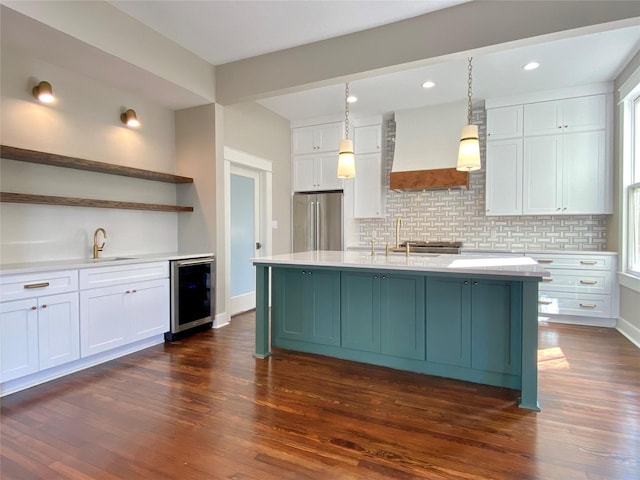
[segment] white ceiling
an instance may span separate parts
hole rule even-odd
[[[110,0],[111,4],[214,65],[262,54],[377,26],[463,3],[468,0],[387,0],[215,1],[166,1]],[[611,81],[640,47],[640,25],[499,51],[474,53],[473,99],[477,100]],[[350,83],[350,89],[360,100],[350,107],[354,115],[382,114],[399,110],[464,100],[466,96],[467,63],[465,54],[422,67],[385,75],[356,80]],[[344,110],[344,84],[338,84],[284,95],[258,101],[264,106],[293,121],[316,117],[341,115]],[[524,72],[521,67],[530,60],[537,60],[542,65],[536,71]],[[437,85],[428,91],[420,85],[426,80],[433,80]]]
[[[106,0],[112,5],[212,64],[217,65],[351,33],[409,18],[470,1],[466,0],[243,0],[207,0],[193,1]]]

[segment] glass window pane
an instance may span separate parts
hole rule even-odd
[[[640,184],[636,184],[630,187],[629,204],[629,234],[630,232],[628,257],[629,259],[629,269],[635,273],[640,274]]]

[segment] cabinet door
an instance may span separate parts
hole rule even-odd
[[[315,126],[309,126],[292,129],[292,151],[293,155],[307,154],[314,153],[318,150],[318,133]]]
[[[308,334],[308,340],[317,343],[340,346],[340,273],[335,271],[309,270],[306,275],[306,280],[309,284],[310,289],[307,303],[311,310],[310,315],[312,320]]]
[[[424,277],[396,274],[392,275],[382,274],[380,278],[380,309],[381,339],[381,353],[395,356],[420,360],[425,360],[425,281]]]
[[[274,327],[274,345],[278,346],[277,339],[282,338],[296,340],[302,340],[307,337],[308,327],[308,315],[309,309],[305,299],[307,290],[306,277],[307,270],[279,268],[274,268],[272,272],[272,293],[273,297],[272,316]]]
[[[378,274],[368,272],[366,273],[342,272],[341,283],[341,307],[342,329],[341,335],[342,341],[342,347],[374,352],[380,352],[380,282]]]
[[[594,130],[604,130],[606,126],[606,94],[572,98],[564,100],[562,105],[563,111],[563,133],[573,133]]]
[[[606,172],[605,143],[605,131],[594,131],[574,134],[564,134],[563,139],[563,167],[562,212],[568,214],[600,214],[607,213],[606,195],[608,194]]]
[[[382,129],[381,125],[367,125],[369,126],[356,127],[354,134],[354,148],[356,154],[375,153],[381,153],[381,135]]]
[[[130,334],[129,303],[130,293],[126,293],[126,287],[122,285],[83,291],[80,294],[81,356],[82,358],[123,345],[129,342]]]
[[[487,109],[487,140],[497,140],[511,138],[522,137],[523,133],[523,105],[511,106]]]
[[[338,190],[343,188],[343,180],[337,177],[338,159],[338,153],[334,152],[329,154],[321,155],[316,158],[316,189],[323,190]]]
[[[487,142],[486,151],[486,215],[522,215],[522,196],[523,170],[522,139],[514,139],[512,140],[493,141]]]
[[[512,282],[472,280],[471,323],[471,367],[475,369],[500,373],[513,374],[519,374],[521,362],[521,349],[519,345],[520,331],[519,315],[514,307],[517,302]]]
[[[131,323],[130,340],[134,341],[165,333],[170,329],[170,306],[169,279],[157,280],[137,283],[132,285],[130,291],[130,315]]]
[[[318,125],[316,130],[318,149],[319,152],[337,152],[339,149],[339,145],[343,135],[342,124],[341,122]]]
[[[315,170],[315,156],[297,156],[293,158],[293,191],[311,191],[317,189]]]
[[[554,101],[550,101],[534,103],[524,105],[524,135],[530,136],[535,135],[557,134],[561,133],[563,124],[562,119],[562,101],[558,100]]]
[[[382,160],[380,154],[358,154],[355,156],[356,168],[356,176],[353,183],[354,191],[354,218],[378,218],[383,216],[382,206]]]
[[[465,367],[470,367],[471,333],[471,303],[469,281],[453,278],[428,277],[427,281],[426,294],[426,361],[449,365]]]
[[[38,371],[38,320],[37,299],[30,299],[0,303],[0,382],[8,381]]]
[[[80,358],[80,334],[79,315],[78,292],[38,298],[39,313],[38,318],[39,366],[40,370],[52,367]]]
[[[523,214],[561,214],[562,168],[561,157],[562,137],[561,135],[524,138],[524,172],[523,195]]]

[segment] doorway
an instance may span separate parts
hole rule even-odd
[[[228,319],[237,314],[255,308],[255,268],[250,261],[251,258],[270,255],[272,238],[271,225],[271,188],[272,163],[268,160],[226,146],[224,147],[225,207],[224,235],[225,239],[223,277]]]

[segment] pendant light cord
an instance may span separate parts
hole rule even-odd
[[[471,126],[472,114],[472,58],[474,57],[469,57],[468,60],[468,116],[468,120],[467,124]]]
[[[345,85],[345,139],[349,139],[349,104],[348,100],[349,96],[349,82],[346,82]]]

